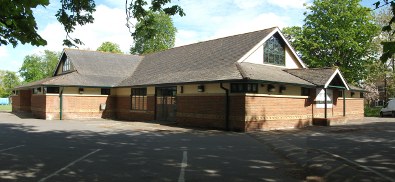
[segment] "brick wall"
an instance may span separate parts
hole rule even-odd
[[[145,111],[135,111],[131,110],[131,97],[129,96],[117,96],[115,99],[115,104],[114,108],[116,111],[115,117],[120,120],[137,121],[150,121],[155,119],[155,96],[147,96],[147,110]]]
[[[225,94],[220,95],[212,96],[181,96],[177,97],[177,123],[181,125],[208,128],[222,129],[226,129],[225,114]],[[244,131],[244,123],[242,119],[244,114],[244,96],[230,96],[230,116],[229,118],[230,122],[229,126],[231,130]]]
[[[12,112],[20,112],[20,95],[13,95],[15,96],[11,96],[12,102]]]
[[[65,119],[74,119],[78,118],[79,119],[98,118],[102,118],[103,114],[103,112],[100,108],[100,104],[104,104],[109,102],[106,101],[108,100],[108,96],[75,96],[63,95],[63,113],[62,118]],[[109,107],[110,109],[111,105],[111,103]]]
[[[309,99],[303,98],[274,97],[260,96],[246,96],[245,120],[246,124],[245,129],[247,131],[256,129],[265,130],[277,129],[290,128],[298,128],[303,127],[311,123],[311,118],[312,104]]]
[[[45,118],[49,120],[59,119],[60,105],[59,100],[60,100],[58,95],[46,95],[46,109]]]
[[[36,95],[34,93],[31,97],[31,111],[34,117],[42,119],[46,119],[46,96],[44,95]]]
[[[31,97],[32,93],[31,90],[20,90],[19,93],[20,94],[16,96],[12,96],[12,103],[13,101],[12,107],[12,111],[15,112],[30,112],[31,110]]]

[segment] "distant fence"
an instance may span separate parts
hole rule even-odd
[[[0,98],[0,105],[9,105],[10,103],[10,99],[8,98]]]

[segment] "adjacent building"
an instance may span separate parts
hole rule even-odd
[[[70,49],[64,49],[53,77],[24,85],[16,88],[13,97],[13,112],[30,112],[38,118],[51,120],[66,119],[107,118],[135,121],[175,121],[178,125],[245,131],[257,129],[264,130],[301,127],[315,123],[343,122],[352,119],[362,118],[364,113],[361,95],[362,89],[349,85],[337,68],[309,69],[298,56],[278,28],[273,28],[206,41],[145,55],[129,55]]]

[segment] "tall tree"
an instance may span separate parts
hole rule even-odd
[[[103,42],[97,49],[97,51],[107,52],[116,53],[122,53],[118,44],[107,41],[105,42]]]
[[[0,69],[0,97],[9,97],[12,93],[12,89],[20,84],[20,82],[19,78],[16,74],[15,72],[7,71],[1,71]]]
[[[314,0],[311,6],[307,7],[308,11],[306,13],[305,23],[301,29],[302,35],[293,35],[297,40],[292,43],[301,54],[305,62],[311,67],[339,67],[346,77],[351,83],[355,83],[361,80],[365,77],[366,73],[364,66],[372,60],[372,39],[379,33],[379,28],[373,22],[373,17],[369,8],[360,6],[360,0],[345,0],[341,1],[333,0]]]
[[[10,44],[14,46],[14,47],[19,43],[25,44],[26,43],[37,46],[42,46],[48,44],[37,32],[37,24],[35,19],[33,10],[40,6],[46,7],[50,4],[49,0],[23,0],[13,1],[1,0],[0,5],[1,9],[0,14],[0,46]],[[59,0],[61,5],[55,16],[57,19],[63,26],[66,33],[66,37],[63,42],[64,45],[69,46],[76,46],[79,44],[83,44],[81,40],[77,38],[73,38],[69,35],[75,30],[75,26],[88,24],[94,21],[92,14],[95,10],[96,5],[94,0]],[[163,7],[171,2],[171,0],[152,0],[150,6],[148,6],[147,0],[132,0],[129,2],[125,0],[125,6],[127,21],[127,25],[130,29],[130,19],[135,18],[138,20],[145,18],[149,11],[144,8],[157,12],[162,11],[169,15],[179,14],[181,16],[185,15],[182,8],[177,5],[173,5],[168,7]]]
[[[374,13],[374,21],[377,26],[382,27],[387,26],[389,21],[391,20],[393,16],[392,11],[390,7],[387,6],[383,8]],[[375,48],[376,48],[378,55],[377,54],[378,57],[383,55],[383,51],[382,42],[388,42],[395,41],[395,35],[390,32],[386,31],[381,31],[379,36],[376,36],[374,39]],[[392,55],[387,58],[381,61],[386,64],[391,68],[394,73],[395,71],[395,60],[394,55]],[[395,28],[395,25],[391,25],[392,28]]]
[[[163,50],[168,49],[174,47],[176,29],[173,24],[172,20],[169,15],[163,12],[157,13],[150,11],[147,16],[139,21],[136,25],[135,33],[133,33],[133,38],[135,42],[133,47],[131,47],[130,52],[132,54],[146,54]]]
[[[58,53],[46,50],[45,52],[44,50],[44,55],[29,55],[25,57],[22,66],[19,71],[20,75],[24,80],[24,82],[31,82],[35,81],[52,76],[57,64],[60,54]]]
[[[380,0],[372,4],[375,6],[375,10],[385,6],[390,5],[390,14],[391,18],[386,22],[384,22],[384,24],[382,27],[382,31],[387,33],[393,35],[395,34],[395,25],[394,27],[395,19],[395,1],[393,0]],[[383,49],[382,54],[380,58],[383,62],[386,62],[389,58],[393,59],[393,57],[395,53],[395,40],[391,39],[393,40],[383,41],[380,43],[383,45]]]

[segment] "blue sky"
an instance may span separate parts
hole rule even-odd
[[[173,18],[174,24],[178,30],[176,37],[176,46],[179,46],[206,40],[242,33],[263,29],[275,26],[282,28],[289,26],[302,26],[304,17],[303,13],[307,10],[303,4],[309,4],[313,0],[173,0],[173,3],[180,5],[184,10],[187,15],[183,17],[175,16]],[[125,24],[124,0],[96,0],[96,11],[94,14],[95,22],[81,27],[77,27],[72,36],[79,38],[86,44],[80,48],[94,50],[104,41],[110,41],[119,44],[122,50],[127,54],[130,47],[134,42]],[[47,7],[43,7],[37,8],[34,12],[38,25],[38,31],[41,36],[48,41],[48,45],[43,47],[38,47],[20,44],[15,49],[11,46],[0,46],[0,70],[5,70],[18,71],[21,66],[26,55],[35,54],[41,54],[45,50],[57,51],[61,52],[63,48],[62,41],[66,35],[61,26],[57,21],[54,15],[59,7],[59,0],[51,0],[51,4]],[[371,8],[375,0],[363,0],[362,4]]]

